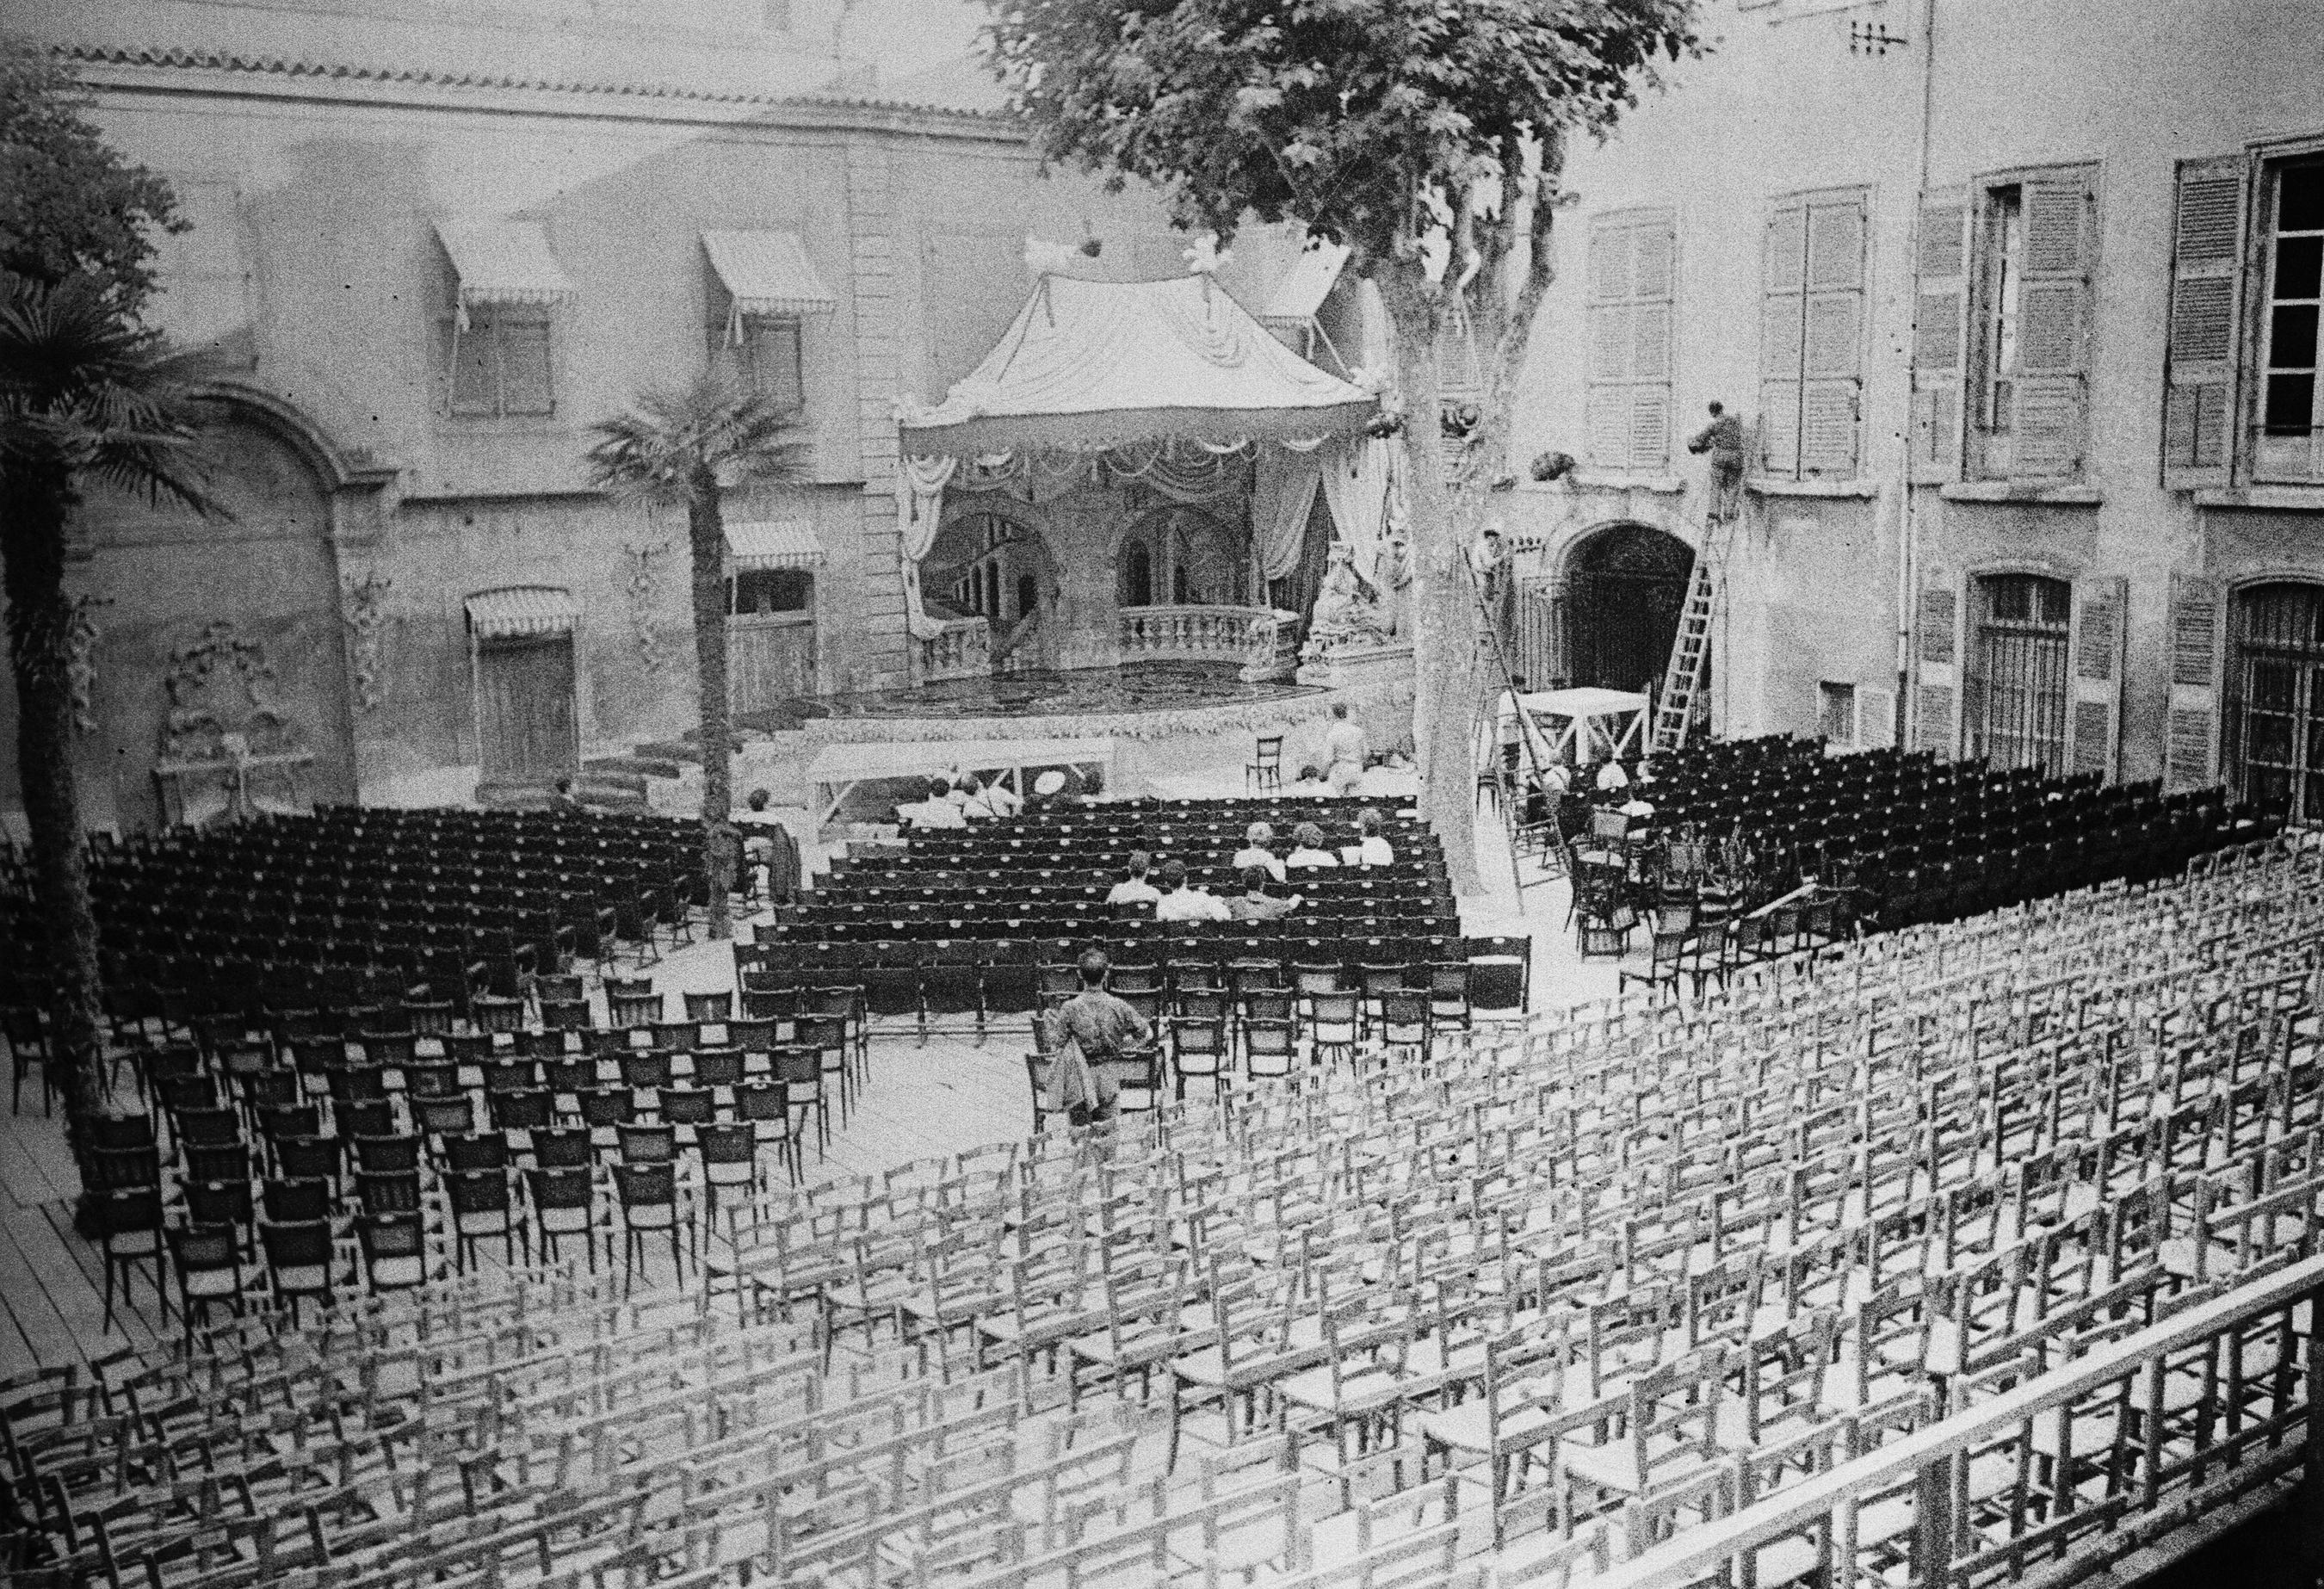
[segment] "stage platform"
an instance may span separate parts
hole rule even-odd
[[[899,689],[794,698],[774,711],[741,715],[737,725],[768,734],[793,734],[799,766],[819,765],[827,778],[814,775],[806,797],[817,825],[886,820],[899,799],[918,799],[910,781],[957,770],[990,772],[1006,766],[1028,780],[1050,765],[1102,766],[1102,792],[1122,797],[1174,792],[1190,774],[1231,779],[1238,789],[1259,738],[1282,735],[1283,782],[1289,783],[1305,763],[1320,763],[1333,706],[1342,703],[1365,728],[1373,752],[1387,752],[1409,740],[1413,687],[1409,676],[1338,688],[1244,680],[1229,663],[1150,661],[1130,667],[1013,673]]]

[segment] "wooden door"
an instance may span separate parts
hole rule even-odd
[[[769,709],[787,698],[815,694],[815,623],[807,613],[742,614],[728,619],[731,710],[739,713]]]
[[[479,645],[476,654],[478,724],[482,782],[549,785],[558,778],[578,773],[578,752],[573,639],[569,633],[551,636],[495,641]]]

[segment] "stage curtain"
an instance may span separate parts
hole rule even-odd
[[[1320,456],[1315,452],[1293,453],[1271,447],[1262,447],[1257,462],[1251,520],[1264,579],[1271,582],[1287,577],[1299,564],[1304,532],[1323,476]]]
[[[1339,540],[1351,548],[1354,568],[1369,578],[1374,575],[1387,516],[1390,471],[1389,441],[1358,439],[1332,444],[1322,455],[1321,487]]]

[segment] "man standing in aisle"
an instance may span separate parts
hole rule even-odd
[[[1367,737],[1361,725],[1350,719],[1345,702],[1335,702],[1332,708],[1333,725],[1327,731],[1324,740],[1326,768],[1325,776],[1333,794],[1345,796],[1358,791],[1367,758]]]

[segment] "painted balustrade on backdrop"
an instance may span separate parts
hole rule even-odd
[[[924,683],[960,678],[984,676],[991,671],[990,624],[983,617],[945,620],[937,634],[919,641],[919,681]]]
[[[1256,679],[1288,674],[1296,661],[1295,637],[1296,614],[1266,607],[1187,605],[1123,607],[1119,612],[1118,643],[1123,665],[1155,660],[1233,661],[1241,665],[1244,679]]]

